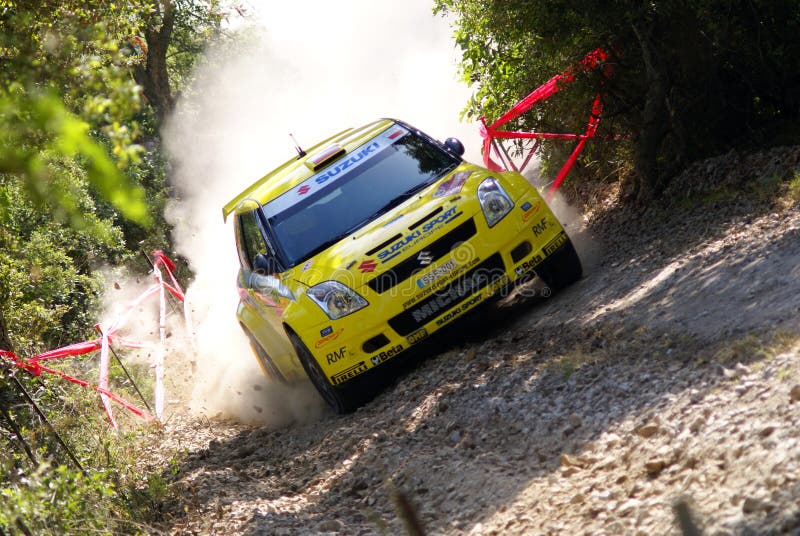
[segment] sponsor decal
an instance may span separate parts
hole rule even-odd
[[[403,345],[397,345],[392,348],[373,356],[370,359],[373,365],[376,366],[382,363],[401,352],[403,349]]]
[[[447,275],[457,267],[457,263],[452,258],[445,263],[433,269],[429,272],[416,280],[417,286],[420,288],[424,288],[433,283],[442,277]]]
[[[486,296],[484,289],[491,288],[495,285],[505,285],[509,279],[506,274],[504,264],[500,254],[496,253],[464,274],[454,279],[434,292],[429,296],[388,320],[388,324],[400,335],[407,336],[479,292]]]
[[[407,309],[416,303],[429,295],[433,292],[440,288],[449,281],[461,275],[467,270],[475,266],[480,262],[480,258],[474,258],[465,265],[460,266],[449,274],[442,275],[434,281],[432,282],[418,294],[404,303],[402,308]],[[419,287],[419,281],[417,283]]]
[[[567,235],[563,231],[543,247],[543,253],[547,256],[551,255],[554,252],[568,241]]]
[[[541,221],[534,225],[532,229],[536,237],[539,237],[548,227],[548,223],[546,217],[539,220]]]
[[[325,337],[333,332],[333,330],[332,326],[327,326],[329,327],[324,328],[321,330],[320,331],[320,335],[321,337]]]
[[[322,338],[315,343],[315,348],[319,348],[332,341],[336,339],[340,336],[344,329],[345,328],[341,328],[335,332],[330,328],[326,328],[320,332]],[[321,334],[329,329],[331,330],[324,335]]]
[[[378,257],[383,262],[395,257],[400,254],[403,248],[413,242],[422,235],[422,230],[417,230],[396,242],[386,249],[378,253]]]
[[[410,334],[407,338],[408,343],[411,345],[415,344],[426,338],[428,335],[426,328],[422,328]]]
[[[463,213],[456,211],[458,207],[452,207],[435,218],[425,223],[422,228],[414,231],[377,254],[378,259],[383,263],[388,261],[403,253],[406,249],[428,237],[436,231],[450,223]]]
[[[456,213],[457,207],[452,207],[435,218],[425,223],[422,228],[422,233],[427,233],[441,226],[450,222],[462,213]]]
[[[507,284],[509,279],[507,275],[503,274],[500,278],[491,283],[484,292],[476,294],[440,318],[436,322],[437,326],[442,326],[455,318],[465,313],[475,305],[481,301],[484,296],[488,297],[496,293],[503,285]]]
[[[313,261],[309,260],[302,266],[302,272],[304,272],[308,270],[311,266]]]
[[[532,206],[530,202],[526,201],[520,207],[523,212],[524,212],[528,211],[531,207]]]
[[[378,264],[373,259],[368,259],[359,264],[358,268],[362,273],[366,273],[373,272],[376,268]]]
[[[441,183],[433,195],[434,198],[459,193],[467,179],[471,175],[471,171],[457,172],[450,178]]]
[[[346,345],[338,349],[326,354],[326,359],[328,364],[331,365],[344,358],[346,354]]]
[[[528,202],[524,203],[522,207],[525,212],[522,217],[522,221],[526,222],[534,215],[538,212],[540,208],[542,203],[541,201],[537,201],[533,206]]]
[[[433,256],[430,252],[426,251],[421,251],[417,257],[417,259],[422,266],[430,265],[433,261]]]
[[[515,275],[519,276],[532,270],[536,266],[543,260],[541,254],[537,254],[531,257],[531,258],[515,268]]]
[[[360,166],[400,139],[408,132],[399,127],[395,130],[387,131],[377,136],[354,152],[350,153],[335,163],[309,178],[297,187],[286,192],[266,205],[264,211],[270,216],[280,213],[310,195],[321,190],[323,186],[334,182],[347,175],[346,170],[350,170]],[[389,137],[397,132],[401,132],[397,136]]]
[[[482,288],[493,279],[499,277],[499,274],[506,275],[501,271],[496,273],[478,270],[470,277],[462,281],[460,281],[441,293],[436,295],[417,309],[412,312],[413,320],[418,324],[422,324],[427,323],[428,319],[436,315],[441,311],[445,311],[453,304]]]
[[[373,142],[363,148],[357,153],[343,160],[336,165],[329,168],[315,178],[315,182],[319,185],[323,184],[332,178],[337,176],[343,171],[358,163],[375,152],[381,145],[377,142]]]
[[[436,320],[437,326],[442,326],[465,312],[481,300],[482,296],[481,294],[476,294],[465,302],[460,305],[440,318]]]
[[[353,378],[358,375],[367,371],[368,367],[364,361],[361,361],[356,364],[338,373],[331,376],[330,378],[333,385],[337,385]]]

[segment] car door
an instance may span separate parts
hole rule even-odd
[[[255,339],[262,349],[271,363],[285,379],[291,381],[304,377],[305,373],[296,356],[282,324],[282,317],[284,309],[293,298],[289,289],[284,286],[280,279],[279,274],[266,272],[277,269],[277,263],[270,255],[257,220],[255,210],[237,215],[234,222],[241,266],[238,281],[240,303],[238,316],[247,334]],[[260,360],[266,356],[258,355]]]

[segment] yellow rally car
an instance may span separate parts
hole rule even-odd
[[[568,236],[540,195],[518,172],[495,173],[462,160],[463,145],[453,137],[441,143],[403,122],[385,119],[331,137],[274,170],[225,205],[223,215],[233,217],[240,262],[238,318],[253,347],[261,367],[268,376],[289,382],[308,377],[332,408],[340,413],[352,410],[362,401],[359,384],[383,363],[407,353],[413,346],[486,300],[538,275],[553,289],[559,288],[581,277],[581,265]]]

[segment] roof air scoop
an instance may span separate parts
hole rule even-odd
[[[316,171],[345,154],[346,150],[342,147],[336,144],[334,144],[310,156],[304,163],[313,171]]]

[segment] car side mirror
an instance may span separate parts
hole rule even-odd
[[[462,156],[465,151],[464,145],[457,138],[451,137],[446,140],[444,144],[447,149],[458,156]]]
[[[263,254],[258,254],[255,259],[253,268],[256,273],[264,275],[269,274],[274,274],[280,272],[276,259],[273,257],[269,257]]]

